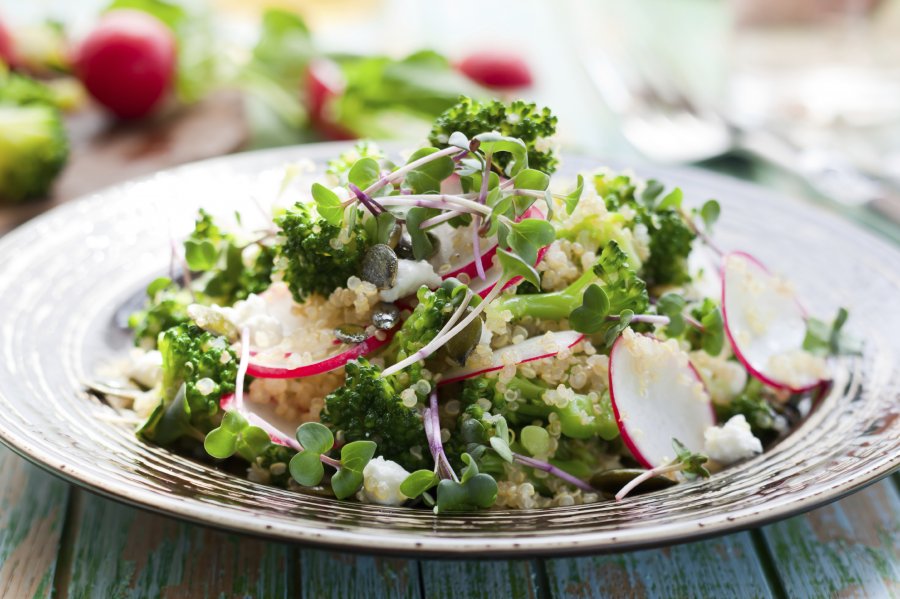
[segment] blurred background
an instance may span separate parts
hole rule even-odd
[[[566,151],[590,154],[618,166],[643,164],[696,165],[751,180],[846,214],[898,240],[900,235],[900,0],[531,0],[428,2],[409,0],[0,0],[0,87],[0,232],[57,203],[115,182],[180,163],[243,150],[354,137],[422,140],[434,118],[459,96],[521,98],[549,106],[559,118],[559,143]],[[65,132],[54,129],[59,116]]]

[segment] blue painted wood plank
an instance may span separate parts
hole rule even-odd
[[[516,561],[432,561],[421,562],[424,597],[428,599],[458,599],[462,598],[485,599],[505,597],[525,598],[532,599],[540,596],[535,568],[540,567],[535,561],[522,560]]]
[[[289,545],[223,533],[132,508],[79,491],[79,504],[75,512],[71,569],[58,588],[59,596],[73,597],[136,598],[174,597],[201,598],[242,597],[288,598],[296,596],[292,584],[292,568],[295,553]]]
[[[417,561],[413,560],[374,556],[367,556],[309,549],[304,549],[300,552],[300,580],[301,596],[308,599],[317,598],[349,599],[358,597],[414,599],[420,597],[418,566]]]
[[[893,481],[885,480],[878,484],[826,507],[764,528],[763,533],[772,555],[783,586],[790,597],[900,597],[900,496]]]
[[[69,487],[65,482],[37,468],[14,454],[7,447],[0,446],[0,597],[30,598],[43,598],[51,596],[57,563],[58,550],[64,525]]]
[[[749,533],[739,533],[730,536],[684,545],[621,554],[565,559],[553,559],[546,562],[549,589],[553,597],[651,597],[655,598],[768,597],[772,594]]]

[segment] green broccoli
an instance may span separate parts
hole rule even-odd
[[[519,139],[526,144],[528,151],[528,167],[551,175],[556,169],[558,160],[553,149],[549,147],[549,140],[556,132],[557,118],[553,116],[549,108],[538,109],[535,104],[517,100],[508,105],[498,100],[481,102],[462,95],[457,104],[448,109],[436,119],[429,136],[429,142],[438,147],[445,145],[452,134],[458,131],[470,138],[482,133],[495,131],[505,136]],[[502,169],[506,168],[511,158],[508,154],[500,154],[494,158],[494,162]]]
[[[276,219],[276,224],[282,228],[284,240],[277,253],[286,259],[284,278],[297,301],[301,301],[314,292],[326,297],[337,288],[345,286],[349,277],[359,274],[362,260],[369,245],[368,236],[362,224],[362,218],[357,218],[352,231],[343,237],[341,227],[330,224],[318,215],[313,204],[297,203],[294,207]]]
[[[568,318],[573,311],[581,306],[585,290],[595,283],[602,288],[609,300],[608,315],[618,315],[627,309],[637,314],[645,312],[650,304],[645,282],[639,278],[631,268],[627,257],[615,241],[610,241],[603,249],[593,268],[588,270],[566,288],[560,291],[536,294],[508,295],[495,300],[490,308],[499,312],[509,310],[515,319],[527,316],[549,320],[560,320]],[[597,331],[597,335],[602,335],[616,323],[611,320]]]
[[[10,75],[0,81],[0,202],[16,203],[46,195],[56,177],[64,166],[68,156],[68,143],[60,112],[52,103],[52,93],[38,83],[16,75]]]
[[[378,454],[396,462],[409,470],[427,467],[430,461],[427,457],[427,441],[420,415],[415,408],[406,407],[402,401],[394,377],[382,377],[380,368],[362,358],[348,363],[345,368],[346,380],[344,385],[326,396],[324,409],[321,414],[321,422],[333,430],[337,436],[345,441],[370,440],[378,444]]]
[[[174,284],[169,278],[162,277],[155,280],[148,286],[146,291],[148,298],[145,308],[130,315],[128,322],[129,327],[134,330],[134,344],[147,349],[152,349],[156,347],[159,334],[178,325],[190,322],[186,307],[191,303],[190,293]]]
[[[635,212],[634,223],[646,226],[649,237],[649,258],[644,262],[641,274],[650,286],[683,284],[690,281],[687,259],[696,236],[680,212],[681,192],[678,188],[660,199],[664,187],[655,181],[649,181],[639,197],[635,186],[629,177],[621,175],[613,177],[598,173],[593,180],[598,194],[603,197],[609,210],[618,212],[627,207]]]
[[[389,363],[395,363],[415,353],[431,342],[461,304],[468,288],[455,279],[448,279],[437,289],[432,291],[423,286],[417,293],[418,304],[391,341],[386,353]],[[481,336],[481,319],[475,319],[467,328],[450,340],[442,350],[442,354],[455,358],[457,362],[463,363]],[[416,381],[422,378],[424,365],[422,361],[411,365],[395,375],[405,381]],[[474,295],[469,306],[477,305],[479,298]]]
[[[550,414],[555,413],[559,419],[562,435],[576,439],[587,439],[597,436],[609,441],[619,435],[609,395],[605,393],[595,406],[588,395],[577,394],[563,407],[544,402],[544,394],[551,388],[517,375],[507,382],[500,384],[496,376],[482,376],[466,380],[463,385],[460,400],[468,416],[480,419],[484,410],[478,404],[478,399],[485,399],[491,403],[490,413],[503,416],[511,425],[524,426],[538,420],[546,422]]]
[[[163,361],[162,366],[163,376],[160,402],[139,430],[138,435],[162,445],[169,445],[183,436],[191,436],[202,440],[202,436],[216,425],[216,418],[220,411],[219,404],[222,396],[235,392],[238,360],[225,338],[214,335],[190,324],[181,324],[162,333],[159,339],[159,348]]]

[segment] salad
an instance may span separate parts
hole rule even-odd
[[[122,365],[132,390],[96,385],[97,392],[119,397],[140,419],[136,433],[143,440],[238,471],[257,482],[370,503],[431,509],[440,514],[462,510],[563,506],[628,497],[696,479],[757,454],[796,425],[831,379],[827,357],[848,349],[840,330],[848,315],[842,309],[832,324],[807,316],[788,282],[747,253],[717,248],[709,233],[721,210],[715,199],[691,208],[679,189],[599,167],[568,182],[553,176],[559,161],[554,143],[556,119],[548,109],[523,102],[477,102],[464,97],[436,120],[427,144],[396,163],[373,142],[360,142],[328,163],[327,172],[285,207],[274,209],[269,228],[259,231],[230,230],[204,210],[181,248],[172,246],[173,274],[150,283],[145,308],[130,317],[136,343]],[[282,194],[299,170],[288,167]]]

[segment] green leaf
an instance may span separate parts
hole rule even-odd
[[[609,298],[605,291],[597,284],[591,284],[584,292],[581,306],[574,309],[569,316],[570,324],[572,328],[581,333],[592,334],[600,331],[607,322],[607,318],[610,305]]]
[[[539,426],[529,425],[521,429],[520,437],[520,441],[527,451],[533,456],[543,456],[548,454],[550,447],[550,439],[548,431],[544,428]]]
[[[433,243],[425,231],[420,228],[420,223],[441,213],[437,209],[418,207],[413,207],[407,212],[406,223],[406,228],[411,240],[414,258],[417,260],[424,260],[433,253],[434,249]]]
[[[424,172],[416,171],[410,171],[405,177],[403,183],[404,187],[416,194],[437,194],[440,190],[441,181]]]
[[[860,342],[842,333],[842,329],[850,313],[844,308],[840,307],[834,320],[830,325],[826,322],[812,317],[807,319],[807,329],[803,344],[803,349],[817,355],[823,356],[832,355],[859,355],[862,349]]]
[[[331,484],[332,490],[338,499],[345,499],[354,495],[364,483],[363,473],[354,471],[345,468],[341,468],[331,477]]]
[[[320,460],[320,454],[309,451],[302,451],[293,456],[289,464],[289,471],[296,482],[303,486],[315,486],[321,483],[324,476],[324,468]]]
[[[147,296],[152,300],[161,292],[171,286],[173,282],[169,277],[159,277],[149,284],[146,290]]]
[[[511,450],[507,442],[497,437],[491,437],[490,442],[491,446],[499,456],[507,462],[512,463],[513,457]]]
[[[509,137],[505,137],[495,132],[490,132],[478,135],[474,138],[480,142],[479,150],[486,155],[501,152],[508,152],[512,157],[505,170],[507,176],[514,177],[522,170],[528,167],[528,158],[527,147],[520,139]]]
[[[397,226],[397,218],[391,213],[386,211],[379,214],[373,219],[375,222],[375,234],[373,237],[376,243],[389,244],[391,236],[394,234]]]
[[[483,178],[483,171],[478,170],[467,177],[469,187],[466,191],[474,193],[480,192]],[[499,176],[495,171],[490,171],[488,178],[488,190],[491,191],[497,189],[499,194],[499,187],[500,181]]]
[[[448,145],[457,147],[463,150],[468,150],[470,143],[468,139],[462,132],[456,131],[450,135],[448,141]]]
[[[489,508],[495,503],[498,489],[496,481],[488,474],[480,473],[463,483],[457,483],[451,480],[442,480],[439,484],[437,490],[437,513],[457,511],[463,511]]]
[[[233,433],[237,434],[243,431],[248,425],[246,418],[237,411],[227,411],[224,415],[222,420],[221,427],[222,428]]]
[[[511,225],[507,241],[510,247],[529,264],[536,263],[539,248],[549,245],[555,240],[555,230],[552,224],[545,220],[539,219],[525,219]]]
[[[670,321],[665,330],[667,336],[672,337],[680,336],[685,330],[685,322],[683,312],[686,305],[686,300],[679,294],[673,292],[669,292],[662,295],[657,302],[657,310],[659,314],[669,317]]]
[[[578,173],[576,188],[570,193],[565,196],[564,200],[567,214],[570,215],[574,212],[579,202],[584,190],[584,179],[582,175]]]
[[[519,276],[540,290],[540,276],[536,270],[532,265],[525,262],[522,258],[515,254],[498,247],[497,254],[498,259],[503,271],[501,278],[500,284],[513,278]]]
[[[432,470],[418,470],[410,474],[400,485],[400,492],[408,498],[416,498],[439,483],[440,479]]]
[[[479,473],[478,465],[473,456],[468,453],[463,453],[461,457],[462,460],[466,465],[463,470],[461,478],[461,482],[464,483]]]
[[[339,227],[343,221],[343,209],[342,204],[338,196],[330,189],[318,183],[312,184],[312,194],[313,198],[316,203],[318,213],[328,223]]]
[[[242,432],[238,441],[237,448],[237,453],[247,461],[252,463],[256,458],[264,453],[272,444],[269,434],[261,428],[256,426],[247,426]]]
[[[707,231],[711,230],[718,219],[721,211],[719,203],[715,199],[710,199],[703,204],[700,210],[700,216]]]
[[[645,187],[641,195],[641,201],[648,206],[652,207],[656,200],[662,193],[664,190],[664,185],[655,179],[651,179],[646,182]]]
[[[516,189],[534,190],[539,191],[544,191],[548,189],[550,181],[550,177],[546,174],[538,170],[525,168],[516,174],[514,181],[514,185]]]
[[[494,423],[495,436],[498,437],[505,442],[508,443],[510,439],[508,425],[506,419],[500,416]]]
[[[307,451],[319,454],[323,454],[327,452],[333,447],[334,439],[332,432],[325,426],[317,422],[308,422],[301,425],[296,432],[296,438],[303,448]]]
[[[683,191],[679,188],[675,188],[661,200],[657,208],[658,211],[670,209],[678,211],[680,209],[683,201]]]
[[[708,460],[707,456],[697,453],[691,451],[677,439],[673,438],[672,444],[676,454],[676,462],[683,465],[682,472],[692,476],[705,478],[710,476],[709,471],[703,466]]]
[[[410,172],[416,172],[424,174],[439,182],[444,180],[454,172],[455,164],[450,156],[442,156],[418,167]],[[438,151],[436,148],[430,147],[419,149],[412,154],[407,161],[408,164],[432,154]]]
[[[341,468],[361,474],[368,463],[373,457],[377,447],[376,442],[365,440],[359,440],[344,445],[341,449]]]
[[[703,348],[709,355],[716,356],[720,354],[724,345],[725,340],[724,325],[722,316],[718,306],[702,317],[701,322],[704,328],[703,341]]]
[[[362,190],[364,190],[380,178],[380,169],[377,161],[370,157],[366,157],[357,161],[351,168],[348,174],[348,181]]]
[[[209,455],[218,459],[225,459],[231,456],[236,452],[238,443],[238,434],[221,427],[209,431],[204,440],[204,448]]]
[[[215,267],[218,260],[219,254],[217,247],[214,243],[206,239],[198,240],[189,238],[184,241],[185,256],[185,260],[189,268],[193,271],[206,271]]]
[[[625,309],[619,315],[619,320],[614,326],[607,330],[604,336],[604,343],[606,347],[610,347],[624,330],[629,326],[631,321],[634,316],[634,311]]]

